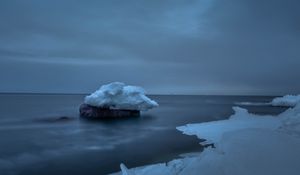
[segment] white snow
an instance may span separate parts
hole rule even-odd
[[[286,96],[274,98],[271,103],[274,106],[285,106],[292,107],[296,106],[297,103],[300,103],[300,95],[284,95]]]
[[[153,100],[152,100],[145,95],[145,92],[143,88],[136,86],[130,86],[120,82],[114,82],[109,84],[101,86],[100,89],[89,95],[85,97],[84,103],[85,103],[92,106],[99,107],[107,107],[113,109],[118,109],[137,110],[144,111],[158,106],[158,103]]]
[[[300,103],[293,108],[289,109],[277,116],[273,116],[269,115],[263,116],[251,114],[245,109],[237,107],[233,108],[235,112],[228,120],[218,121],[196,124],[190,124],[183,126],[177,127],[177,129],[188,135],[195,135],[201,139],[207,139],[206,143],[214,143],[217,148],[207,148],[201,153],[195,156],[177,159],[167,163],[163,163],[128,169],[123,163],[121,172],[115,174],[132,175],[178,175],[183,175],[187,174],[192,175],[251,175],[281,175],[285,174],[292,175],[298,175],[300,172]]]

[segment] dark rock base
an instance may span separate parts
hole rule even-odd
[[[122,118],[135,117],[139,117],[140,115],[140,111],[136,110],[124,110],[116,109],[102,108],[91,106],[86,104],[82,104],[79,109],[80,115],[81,117],[89,119],[101,119],[118,118]]]

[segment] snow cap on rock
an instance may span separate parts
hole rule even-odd
[[[98,90],[91,94],[85,97],[84,103],[85,103],[89,105],[97,107],[101,107],[113,109],[117,109],[134,110],[144,111],[158,106],[158,103],[153,100],[152,100],[145,95],[145,92],[143,88],[136,86],[130,86],[120,82],[115,82],[101,86]]]

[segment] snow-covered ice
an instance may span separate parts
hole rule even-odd
[[[263,116],[251,114],[245,109],[237,107],[233,108],[236,113],[227,120],[195,124],[188,124],[184,126],[177,127],[177,129],[188,135],[195,135],[200,139],[206,139],[205,143],[214,143],[217,148],[207,148],[201,153],[195,156],[176,159],[167,163],[155,164],[129,169],[122,163],[122,172],[115,174],[132,175],[171,175],[175,174],[182,175],[186,174],[193,175],[254,175],[283,175],[281,174],[298,175],[300,172],[300,103],[277,116],[267,115]]]
[[[153,100],[152,100],[145,95],[145,92],[143,88],[136,86],[130,86],[120,82],[114,82],[109,84],[101,86],[98,90],[91,94],[85,97],[84,103],[85,103],[92,106],[99,107],[107,107],[113,109],[120,109],[135,110],[144,111],[158,106],[158,103]]]
[[[297,103],[300,103],[300,95],[284,95],[286,96],[274,98],[271,103],[274,106],[285,106],[292,107],[296,106]]]
[[[207,144],[214,143],[215,145],[219,143],[223,136],[224,132],[232,132],[243,129],[251,128],[255,129],[264,128],[272,129],[277,128],[281,125],[279,120],[274,120],[274,116],[269,116],[259,117],[253,114],[248,113],[246,109],[238,107],[232,107],[235,112],[228,120],[225,120],[210,122],[195,124],[188,124],[184,126],[177,127],[177,129],[181,131],[187,135],[195,135],[199,138],[206,139],[206,141],[202,144]]]

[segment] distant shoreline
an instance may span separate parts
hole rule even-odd
[[[223,95],[205,94],[148,94],[146,95],[155,96],[220,96],[231,97],[229,96],[236,97],[240,96],[247,97],[278,97],[282,95]],[[0,92],[0,95],[87,95],[90,93],[56,93],[38,92]]]

